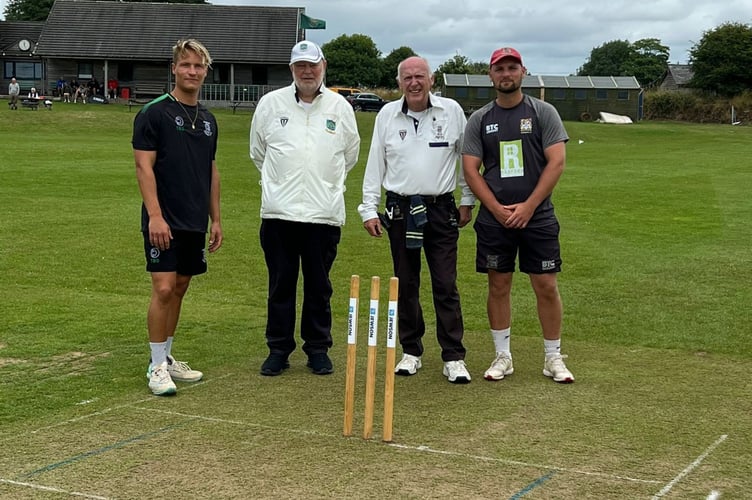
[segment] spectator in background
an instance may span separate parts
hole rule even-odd
[[[117,79],[112,78],[108,80],[107,84],[108,92],[108,96],[109,98],[114,100],[117,98],[119,85]]]
[[[29,92],[27,96],[28,98],[35,99],[39,99],[39,95],[36,89],[37,88],[32,87]]]
[[[11,78],[11,82],[10,82],[8,90],[9,98],[9,108],[16,110],[17,106],[18,97],[20,93],[20,87],[17,82],[16,78]]]
[[[63,95],[64,88],[67,82],[62,76],[57,80],[56,87],[55,96],[59,97]]]

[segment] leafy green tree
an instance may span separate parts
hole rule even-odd
[[[399,63],[408,58],[417,55],[410,47],[402,46],[394,50],[383,59],[382,64],[382,76],[380,86],[386,88],[393,89],[397,89],[397,82],[396,78],[397,74],[397,70]]]
[[[434,87],[442,87],[444,82],[442,74],[487,74],[488,70],[488,64],[483,62],[472,62],[467,57],[457,53],[453,58],[442,63],[434,72]]]
[[[669,48],[661,44],[659,39],[653,38],[639,40],[633,43],[632,46],[634,53],[623,69],[623,74],[629,76],[635,76],[642,86],[646,86],[658,80],[666,72],[669,58]]]
[[[630,62],[635,51],[629,41],[625,40],[613,40],[593,49],[588,60],[577,72],[577,76],[620,76],[624,75],[624,69]]]
[[[322,45],[322,49],[327,59],[327,86],[341,85],[345,86],[374,87],[380,83],[382,75],[382,67],[381,54],[372,39],[368,36],[362,34],[344,35],[344,34]]]
[[[9,0],[4,11],[4,16],[7,21],[46,21],[55,0]],[[169,3],[205,4],[209,4],[206,0],[160,0]],[[152,0],[122,0],[133,2],[154,1]],[[106,0],[109,1],[121,1],[119,0]]]
[[[745,90],[752,88],[752,26],[741,23],[725,23],[712,30],[705,32],[701,40],[690,49],[690,62],[693,72],[693,77],[691,83],[693,87],[728,97],[740,94]]]
[[[627,40],[616,40],[605,43],[601,46],[593,49],[588,60],[576,73],[580,76],[635,76],[640,84],[644,86],[654,82],[666,72],[669,56],[669,48],[661,44],[660,38],[647,38],[631,43]]]

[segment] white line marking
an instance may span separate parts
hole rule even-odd
[[[589,476],[593,476],[635,482],[653,484],[660,484],[660,481],[635,478],[604,473],[579,470],[518,461],[505,459],[467,454],[456,452],[433,449],[427,446],[413,446],[391,443],[387,443],[387,446],[403,449],[466,458],[483,461],[501,463],[509,465],[515,465],[542,469]]]
[[[98,500],[111,500],[107,497],[106,497],[78,492],[72,492],[53,487],[44,486],[36,484],[16,481],[0,478],[0,483],[4,483],[16,486],[21,486],[37,490],[59,493]]]
[[[476,460],[543,469],[582,475],[593,476],[632,482],[655,484],[660,484],[662,481],[634,478],[604,473],[584,471],[563,468],[490,457],[466,454],[458,452],[438,450],[423,445],[415,446],[391,443],[383,443],[390,447],[412,451],[432,453],[448,456],[452,456]],[[259,428],[275,431],[332,438],[341,438],[341,436],[312,431],[277,427],[261,424],[189,414],[154,408],[140,407],[134,406],[135,410],[152,411],[183,417],[212,422]],[[378,440],[370,440],[366,443],[383,444]]]
[[[671,481],[662,488],[657,494],[652,497],[652,500],[658,499],[667,494],[673,487],[676,484],[680,481],[696,468],[708,455],[729,436],[725,434],[722,435],[711,445],[695,460],[682,471]]]
[[[721,494],[721,493],[715,490],[712,490],[708,496],[706,500],[717,500],[720,498]]]

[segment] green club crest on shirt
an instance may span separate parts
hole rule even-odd
[[[326,128],[328,132],[334,133],[336,130],[336,122],[330,119],[327,119],[326,122]]]

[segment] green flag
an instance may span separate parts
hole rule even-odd
[[[300,12],[300,29],[326,29],[326,21],[310,17]]]

